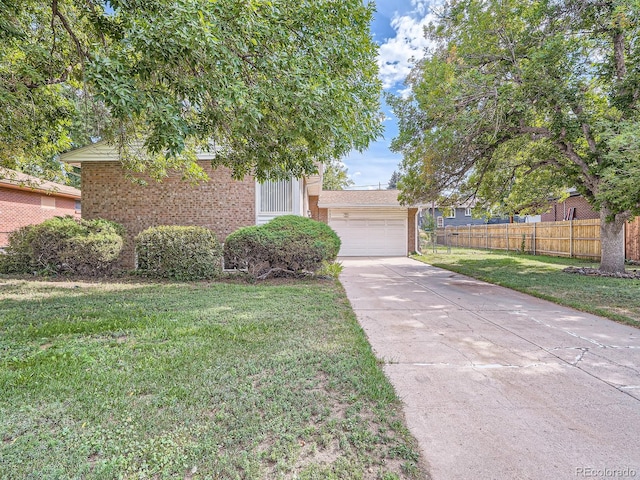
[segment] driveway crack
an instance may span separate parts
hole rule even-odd
[[[589,349],[587,348],[579,348],[580,352],[581,352],[574,360],[571,364],[571,365],[576,366],[581,362],[587,352],[589,352]]]

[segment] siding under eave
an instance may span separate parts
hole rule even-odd
[[[94,144],[72,150],[61,155],[60,159],[64,162],[71,164],[78,164],[86,162],[120,162],[119,151],[115,145],[111,145],[104,141],[101,141]],[[201,152],[197,154],[198,161],[211,160],[215,154],[211,152]],[[141,143],[131,148],[135,149],[143,149],[143,144]]]

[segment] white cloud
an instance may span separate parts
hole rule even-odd
[[[411,4],[415,11],[422,16],[426,16],[429,11],[430,3],[428,0],[411,0]]]
[[[397,95],[406,100],[407,99],[408,99],[412,92],[412,90],[411,86],[407,86],[406,88],[400,89],[398,90]]]
[[[347,167],[345,163],[344,162],[340,160],[336,160],[335,163],[336,163],[338,167],[342,168],[346,168]]]
[[[424,37],[424,28],[431,22],[436,20],[436,16],[429,12],[431,2],[423,0],[412,0],[411,3],[414,10],[408,14],[403,15],[395,14],[391,22],[391,26],[396,33],[395,37],[387,39],[379,47],[378,61],[380,76],[385,89],[392,88],[405,80],[415,62],[424,56],[425,50],[432,43]]]

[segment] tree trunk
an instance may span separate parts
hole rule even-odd
[[[600,271],[611,273],[625,272],[625,252],[624,233],[625,217],[617,214],[612,221],[608,221],[609,210],[604,207],[600,210],[601,230],[601,258]]]

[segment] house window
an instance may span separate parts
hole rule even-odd
[[[293,212],[293,206],[292,183],[290,180],[281,180],[277,181],[267,181],[261,184],[260,189],[260,212],[281,213],[289,213]]]
[[[437,219],[437,228],[443,228],[444,226],[444,218],[442,216],[438,216]]]
[[[44,208],[48,209],[52,209],[56,208],[56,203],[55,198],[56,197],[43,195],[42,197],[41,195],[41,207]]]
[[[451,219],[456,217],[456,209],[453,207],[448,207],[444,209],[444,216],[447,218]]]
[[[471,207],[467,207],[465,210],[465,216],[469,216],[468,217],[472,216],[472,209]]]
[[[79,212],[81,211],[81,201],[79,200],[75,200],[75,210]]]

